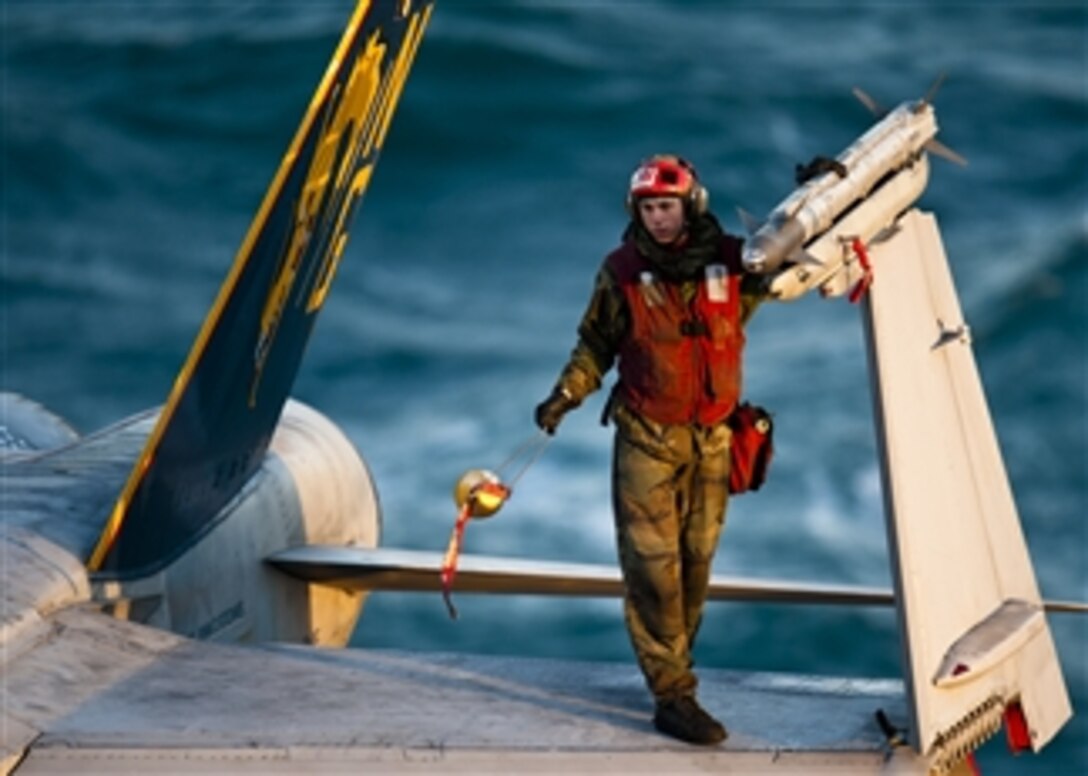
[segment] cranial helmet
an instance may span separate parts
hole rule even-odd
[[[626,206],[629,213],[634,215],[638,199],[653,197],[678,197],[683,200],[688,217],[701,215],[707,211],[709,195],[705,187],[700,183],[694,166],[683,158],[675,155],[656,155],[640,163],[632,175],[626,200]]]

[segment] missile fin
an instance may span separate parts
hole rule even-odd
[[[859,87],[853,87],[852,91],[855,96],[872,114],[878,118],[882,118],[889,112],[872,97]]]
[[[932,138],[925,143],[923,147],[932,154],[939,156],[960,166],[967,166],[967,159],[958,153],[934,138]]]
[[[938,92],[946,78],[947,74],[941,71],[922,100],[922,104],[932,104]]]
[[[741,207],[737,207],[737,213],[747,234],[750,236],[754,234],[762,227],[763,222],[753,215]]]

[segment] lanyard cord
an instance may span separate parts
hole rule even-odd
[[[514,486],[527,471],[540,457],[547,447],[552,437],[542,430],[528,438],[519,445],[512,454],[497,467],[497,472],[501,475],[504,470],[522,457],[526,458],[525,462],[520,466],[512,476],[503,479],[508,490],[512,491]]]

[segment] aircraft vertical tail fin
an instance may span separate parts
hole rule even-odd
[[[894,235],[870,248],[876,277],[866,304],[866,325],[889,536],[909,698],[913,710],[912,743],[939,769],[952,766],[1003,724],[1031,731],[1023,746],[1038,750],[1054,736],[1072,712],[1037,584],[960,307],[934,216],[913,209],[902,218]]]
[[[341,259],[355,210],[366,188],[433,5],[409,0],[359,0],[344,34],[173,387],[157,423],[109,517],[88,562],[91,571],[119,575],[143,574],[160,566],[202,532],[259,466],[295,377],[306,344]]]

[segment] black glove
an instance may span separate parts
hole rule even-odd
[[[557,387],[552,392],[549,397],[537,406],[535,410],[535,422],[539,427],[550,435],[554,435],[557,428],[564,415],[579,404],[567,390]]]

